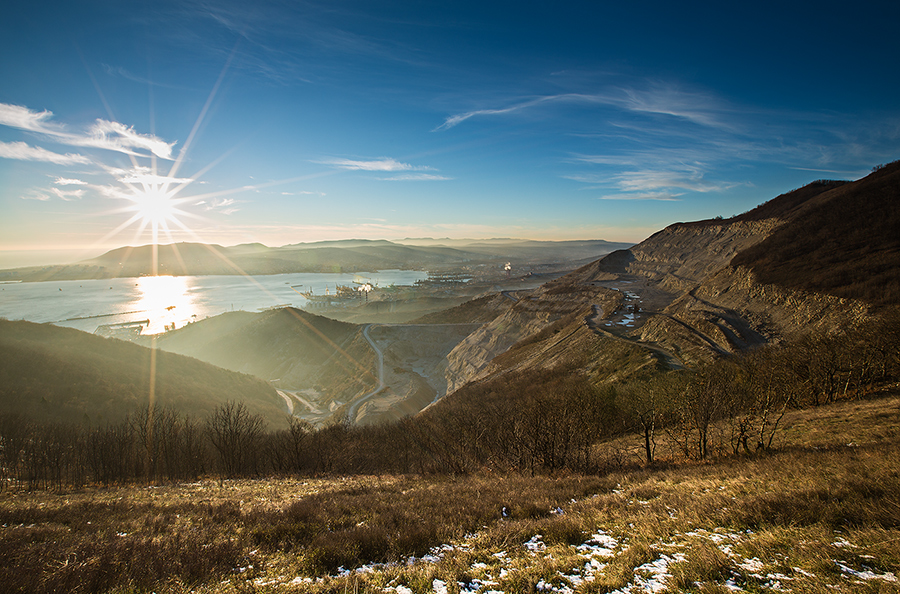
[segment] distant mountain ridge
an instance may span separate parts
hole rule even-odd
[[[384,240],[352,240],[294,244],[273,248],[256,243],[225,247],[217,244],[185,243],[150,245],[117,248],[97,257],[71,265],[34,267],[0,271],[0,280],[17,280],[30,281],[128,277],[157,274],[166,275],[224,275],[241,274],[260,275],[305,272],[367,272],[390,269],[437,269],[449,267],[511,262],[516,265],[538,263],[577,262],[598,257],[629,245],[598,240],[548,242],[523,240],[454,241],[452,245],[410,245]]]

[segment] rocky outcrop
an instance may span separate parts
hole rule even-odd
[[[823,294],[800,291],[758,282],[754,274],[746,268],[726,266],[695,287],[679,296],[661,314],[652,316],[639,332],[640,340],[658,344],[676,352],[687,363],[700,363],[724,354],[740,352],[767,343],[815,331],[829,333],[855,326],[871,319],[873,308],[862,302]]]

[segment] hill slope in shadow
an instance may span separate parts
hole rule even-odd
[[[131,343],[92,335],[78,330],[28,322],[0,320],[0,411],[21,413],[41,422],[84,422],[94,424],[119,421],[127,415],[146,408],[152,400],[155,407],[169,407],[180,413],[202,418],[227,401],[242,401],[252,413],[262,415],[273,428],[286,427],[287,415],[283,402],[272,387],[256,378],[219,368],[195,359],[161,351],[156,351]]]
[[[900,304],[900,161],[880,168],[862,180],[837,186],[807,202],[793,212],[788,222],[762,241],[736,255],[730,264],[749,268],[760,282],[798,290],[830,294],[839,297],[861,300],[874,305]]]

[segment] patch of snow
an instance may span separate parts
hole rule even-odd
[[[667,590],[666,584],[667,578],[671,577],[668,570],[670,564],[684,561],[685,557],[682,553],[677,553],[671,557],[667,555],[663,555],[655,561],[646,563],[634,569],[634,576],[633,585],[639,588],[644,592],[653,594]]]
[[[302,577],[298,576],[289,582],[286,582],[290,585],[298,585],[306,583],[312,583],[313,579],[309,577]]]
[[[835,564],[841,569],[841,571],[854,577],[865,580],[869,580],[880,579],[889,582],[897,582],[897,579],[894,573],[888,572],[881,574],[876,573],[867,568],[862,571],[858,571],[848,566],[845,562],[838,561],[834,560]]]
[[[743,563],[738,563],[738,567],[746,571],[756,573],[760,572],[764,568],[764,564],[756,557],[750,559],[746,559]]]
[[[618,545],[618,541],[605,532],[601,530],[592,535],[591,539],[583,544],[578,546],[577,549],[583,556],[589,557],[593,556],[608,557],[613,556],[615,550]]]
[[[541,552],[546,550],[546,545],[542,541],[542,535],[536,535],[524,544],[525,548],[529,551],[533,553]]]
[[[768,580],[775,580],[780,581],[782,580],[787,581],[791,581],[795,579],[794,577],[791,577],[781,573],[771,573],[766,576]]]

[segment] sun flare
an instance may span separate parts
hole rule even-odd
[[[152,189],[138,191],[134,197],[134,209],[141,218],[145,224],[163,225],[175,214],[176,210],[172,194],[158,189],[154,188]]]
[[[138,222],[137,236],[147,229],[151,231],[153,244],[158,243],[160,230],[170,240],[172,228],[187,229],[179,220],[178,216],[188,214],[177,207],[187,199],[175,197],[192,180],[161,176],[147,172],[139,172],[121,181],[129,188],[127,192],[118,192],[118,196],[130,203],[122,210],[131,214],[130,218],[114,232],[118,232],[134,222]]]

